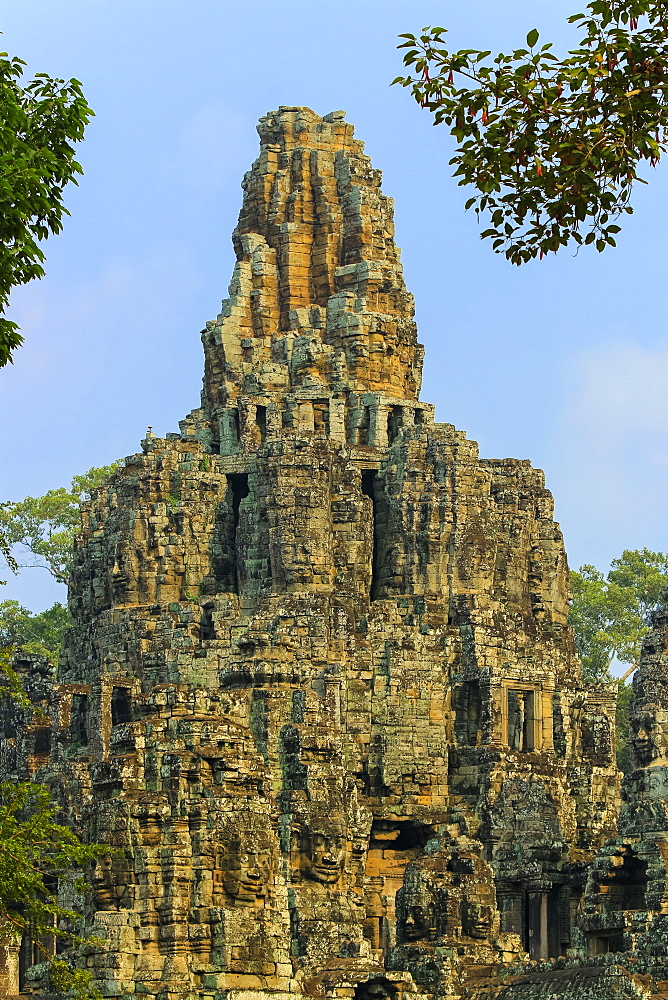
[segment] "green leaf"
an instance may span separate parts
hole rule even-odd
[[[580,224],[589,244],[614,245],[607,221],[632,212],[629,196],[638,171],[639,161],[658,157],[666,149],[668,133],[668,102],[664,104],[668,58],[662,6],[654,1],[641,4],[650,29],[628,32],[628,0],[622,0],[622,16],[612,12],[608,0],[592,0],[587,15],[573,15],[572,22],[582,22],[587,33],[583,43],[560,58],[543,45],[538,53],[517,47],[509,56],[469,48],[452,53],[435,45],[436,29],[423,29],[424,53],[415,57],[430,74],[429,82],[412,81],[413,96],[434,115],[434,123],[446,122],[458,146],[451,161],[460,185],[473,187],[477,195],[465,202],[479,213],[489,212],[497,230],[513,233],[514,246],[503,251],[514,264],[533,259],[540,251],[553,252],[570,241],[581,243]],[[455,91],[448,78],[451,71],[462,70],[473,77]],[[532,50],[539,41],[537,28],[525,37]],[[627,93],[630,86],[639,91],[630,102]],[[488,117],[482,125],[478,117],[484,109]]]

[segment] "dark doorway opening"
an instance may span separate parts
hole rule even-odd
[[[260,442],[263,443],[266,438],[266,433],[267,425],[266,420],[267,414],[267,410],[266,406],[257,405],[255,415],[256,424],[260,433]]]
[[[608,876],[600,880],[599,887],[599,893],[604,911],[611,912],[630,910],[644,910],[646,906],[646,891],[648,882],[647,869],[647,862],[641,859],[627,847],[624,853],[622,864],[613,869]]]
[[[357,428],[357,445],[364,446],[369,445],[370,431],[370,408],[366,406],[362,408],[362,413]]]
[[[200,622],[200,640],[211,640],[215,639],[215,627],[213,619],[213,604],[208,604],[203,607]]]
[[[377,598],[379,590],[379,560],[380,540],[379,536],[380,530],[378,513],[377,478],[377,470],[364,469],[361,475],[361,488],[363,495],[371,499],[372,509],[372,526],[373,538],[371,564],[370,601]]]
[[[387,425],[387,432],[388,444],[391,445],[396,439],[399,433],[403,423],[403,408],[398,406],[392,406],[388,412]]]
[[[72,699],[71,718],[70,726],[72,741],[82,746],[88,746],[89,706],[88,694],[74,694]]]
[[[51,749],[51,729],[47,727],[43,727],[35,730],[34,741],[34,751],[36,754],[49,753]]]
[[[112,688],[111,703],[112,726],[128,723],[132,721],[131,710],[131,702],[130,691],[124,687],[116,687]]]
[[[231,474],[227,475],[228,486],[231,492],[232,524],[231,550],[229,563],[231,571],[231,591],[239,594],[238,541],[237,537],[240,518],[240,504],[249,494],[248,474],[242,474]]]

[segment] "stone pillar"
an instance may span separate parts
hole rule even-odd
[[[20,938],[10,931],[0,932],[0,997],[13,996],[19,994],[19,960]]]
[[[332,398],[330,401],[330,437],[335,441],[341,444],[346,444],[346,422],[345,399],[341,398]]]
[[[538,891],[529,891],[527,898],[528,920],[528,951],[532,960],[548,959],[548,899],[547,892],[543,890]]]
[[[370,406],[370,431],[369,435],[371,444],[378,448],[386,448],[388,444],[387,426],[388,422],[389,404],[382,405],[374,399]]]
[[[299,401],[298,408],[298,430],[301,432],[310,433],[314,433],[314,419],[313,404],[311,400]]]

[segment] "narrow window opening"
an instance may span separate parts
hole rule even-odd
[[[240,418],[238,409],[232,409],[232,426],[234,438],[235,442],[239,443],[240,437]]]
[[[553,885],[546,889],[524,891],[522,901],[523,919],[522,944],[524,949],[528,951],[532,960],[543,960],[565,954],[570,942],[570,911],[571,893],[568,887]],[[515,914],[514,923],[519,913],[517,905],[521,900],[514,892],[506,901]]]
[[[362,413],[357,428],[357,445],[363,446],[369,444],[370,416],[370,408],[366,406],[362,408]]]
[[[111,706],[112,726],[131,722],[131,702],[130,693],[128,689],[124,687],[115,687],[112,689],[111,702]]]
[[[370,598],[373,602],[377,597],[379,589],[379,531],[378,502],[376,480],[377,470],[362,470],[361,479],[361,488],[363,495],[371,499],[372,509],[372,528],[373,536],[371,567]]]
[[[366,470],[362,470],[362,493],[373,501],[375,498],[375,486],[376,470],[364,469]]]
[[[239,522],[239,514],[241,501],[249,495],[248,474],[231,474],[227,476],[228,484],[232,493],[233,524],[236,533]]]
[[[29,977],[31,968],[44,962],[45,958],[56,956],[56,937],[52,934],[40,934],[34,941],[29,934],[25,933],[21,939],[18,957],[18,975],[19,989],[22,993],[29,983],[28,994],[32,993],[34,986]],[[45,877],[44,882],[49,892],[55,894],[57,890],[57,880],[48,880]],[[48,922],[53,926],[56,918],[51,917]],[[53,885],[47,883],[53,881]]]
[[[522,737],[523,750],[529,751],[535,749],[534,729],[535,731],[535,719],[534,715],[535,705],[535,693],[532,691],[525,691],[524,696],[523,731]]]
[[[416,850],[422,853],[425,845],[429,839],[433,836],[433,829],[423,824],[410,821],[406,822],[399,821],[396,825],[398,828],[398,835],[391,842],[388,849],[400,852],[412,850]]]
[[[627,849],[623,857],[622,865],[614,868],[610,875],[600,881],[599,886],[599,897],[602,903],[602,907],[605,912],[614,912],[628,910],[644,910],[646,906],[646,893],[648,881],[647,870],[647,863]]]
[[[387,430],[388,444],[392,444],[397,438],[403,422],[403,407],[395,406],[389,410],[387,420]]]
[[[482,700],[479,682],[474,680],[465,682],[457,690],[455,700],[455,735],[459,744],[465,746],[474,746],[480,744],[482,740],[481,728]]]
[[[263,443],[266,438],[266,406],[261,406],[256,406],[255,421],[260,433],[260,442]]]
[[[529,752],[535,750],[535,692],[531,690],[516,690],[510,689],[508,693],[507,711],[508,715],[508,743],[511,749],[521,752]]]
[[[27,934],[23,934],[21,941],[19,955],[19,991],[23,991],[27,981],[27,975],[30,968],[40,960],[35,955],[36,948],[31,939]]]
[[[622,952],[627,950],[624,941],[624,935],[622,930],[613,930],[603,933],[605,934],[596,933],[588,935],[588,953],[590,957],[594,957],[606,954]]]
[[[203,608],[200,623],[200,637],[202,641],[215,639],[215,627],[213,619],[213,605],[205,605]]]
[[[240,518],[240,504],[249,494],[248,474],[227,474],[228,485],[231,492],[232,520],[232,532],[230,542],[231,549],[229,562],[231,578],[230,582],[232,592],[239,593],[238,550],[238,542],[237,535]]]
[[[525,928],[523,946],[529,953],[531,960],[536,961],[548,958],[549,947],[548,934],[548,893],[544,891],[530,891],[526,893],[525,910]]]
[[[313,400],[314,431],[322,433],[329,434],[330,430],[329,409],[329,400]]]
[[[34,751],[36,754],[49,753],[51,748],[51,732],[50,728],[44,727],[36,730],[34,737]]]
[[[82,746],[88,746],[89,712],[89,702],[88,695],[84,694],[74,694],[72,699],[71,718],[70,726],[72,741]]]
[[[561,703],[561,699],[556,695],[553,701],[553,743],[556,756],[562,758],[566,757],[566,733]]]
[[[547,909],[547,935],[548,939],[547,943],[548,957],[553,958],[559,957],[564,951],[562,944],[563,931],[562,926],[562,909],[560,901],[561,886],[552,886],[548,892]]]

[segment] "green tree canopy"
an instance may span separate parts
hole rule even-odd
[[[73,831],[57,822],[58,808],[46,786],[33,782],[0,782],[0,927],[20,938],[24,933],[40,950],[49,966],[50,985],[57,992],[69,993],[80,1000],[101,1000],[100,995],[91,985],[92,975],[87,970],[75,968],[62,957],[52,955],[45,946],[45,938],[55,937],[66,943],[77,944],[87,940],[79,932],[83,914],[61,904],[58,893],[59,883],[67,883],[69,899],[80,897],[90,889],[90,866],[100,857],[111,852],[107,845],[84,844]],[[49,721],[43,712],[32,705],[21,685],[21,678],[11,665],[9,651],[0,649],[0,703],[5,713],[13,706],[39,722]]]
[[[668,119],[668,6],[664,0],[591,0],[584,13],[569,18],[584,32],[580,43],[564,57],[554,55],[551,44],[539,44],[538,30],[528,31],[526,42],[509,54],[467,49],[451,52],[445,47],[445,27],[424,27],[419,35],[401,34],[404,64],[413,73],[393,81],[410,89],[417,102],[434,115],[434,124],[446,123],[458,144],[452,161],[455,177],[474,190],[466,205],[492,221],[481,235],[516,265],[558,250],[572,240],[577,244],[595,244],[599,251],[614,245],[620,215],[631,212],[630,196],[643,162],[654,166],[666,148]]]
[[[44,611],[34,614],[14,600],[0,601],[0,648],[10,648],[44,656],[57,666],[65,632],[72,624],[67,608],[58,602]]]
[[[10,292],[14,287],[44,275],[45,255],[38,243],[62,229],[63,217],[69,214],[63,203],[63,192],[69,182],[77,183],[76,176],[83,172],[75,157],[75,144],[83,139],[85,129],[93,114],[84,97],[79,81],[52,78],[42,72],[26,83],[22,82],[25,64],[21,59],[0,52],[0,368],[12,360],[12,352],[24,341],[16,324],[2,316],[8,305]]]
[[[572,601],[568,619],[575,632],[576,647],[581,658],[585,680],[589,682],[609,678],[609,667],[615,655],[620,661],[632,664],[639,659],[643,636],[650,623],[650,615],[659,606],[668,583],[668,554],[643,550],[625,550],[619,558],[614,560],[606,577],[592,565],[581,566],[579,570],[571,572]]]
[[[41,497],[27,497],[22,501],[0,505],[0,536],[4,537],[6,545],[15,546],[13,552],[18,568],[37,567],[47,569],[58,582],[68,584],[74,536],[79,525],[81,504],[90,496],[92,490],[103,484],[108,477],[121,464],[117,462],[105,467],[92,468],[82,475],[74,477],[69,490],[63,487],[49,491]]]
[[[14,573],[18,572],[19,567],[11,551],[11,545],[5,534],[0,523],[0,554],[4,559],[10,570]],[[9,503],[0,503],[0,511],[8,507]],[[6,584],[6,581],[0,581],[0,585]]]
[[[84,875],[96,859],[110,850],[106,845],[84,845],[73,831],[56,822],[57,810],[46,787],[32,782],[0,782],[0,925],[11,928],[17,935],[25,934],[43,950],[45,961],[49,961],[51,985],[59,992],[73,991],[77,997],[89,997],[97,995],[90,989],[91,974],[83,970],[72,969],[64,959],[51,956],[43,946],[44,937],[54,936],[72,943],[81,943],[84,939],[75,931],[66,928],[80,925],[82,914],[59,905],[57,891],[58,880],[67,880],[71,891],[83,893],[89,884]]]

